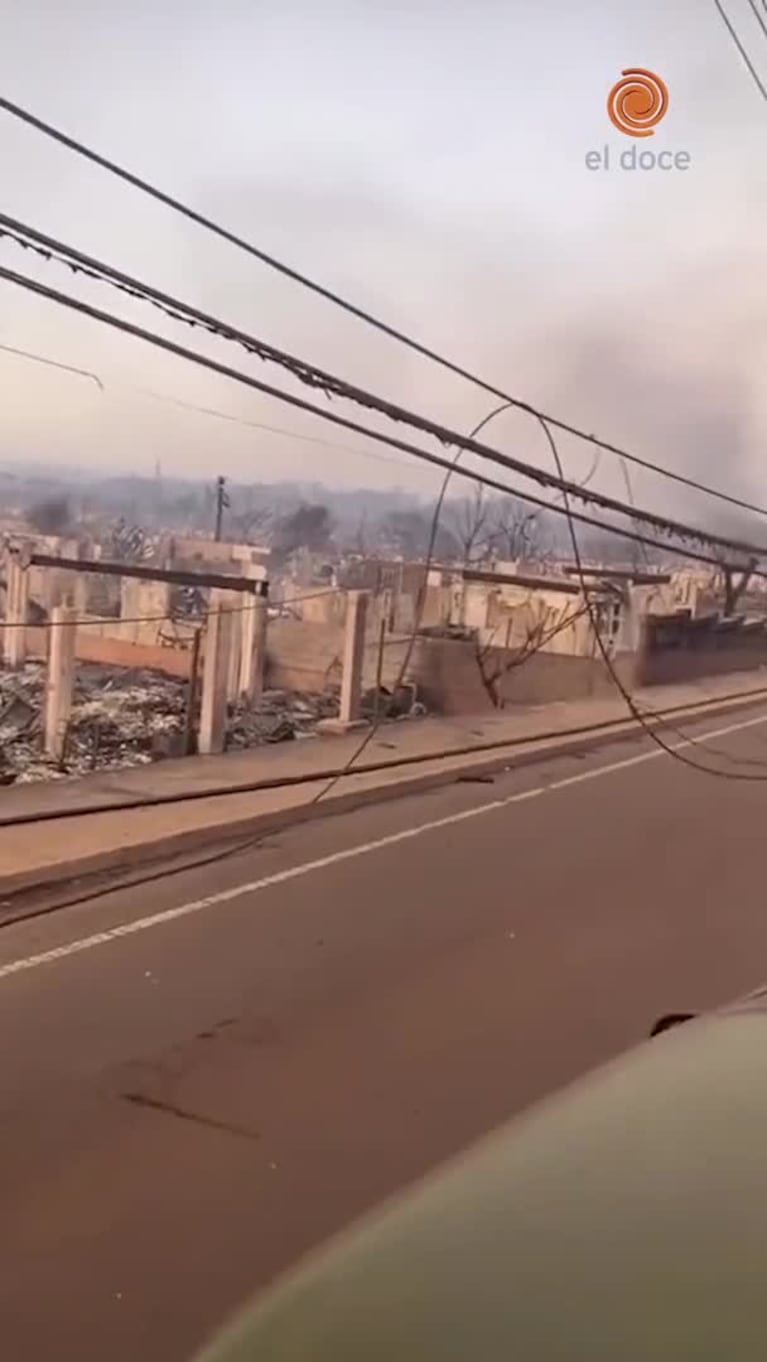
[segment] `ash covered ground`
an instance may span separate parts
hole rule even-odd
[[[59,763],[45,756],[42,744],[46,667],[32,661],[17,669],[0,671],[0,783],[6,785],[84,775],[89,772],[137,766],[184,753],[188,684],[156,672],[119,670],[98,665],[78,664],[74,700],[64,759]],[[267,690],[249,707],[231,707],[227,723],[227,750],[314,736],[318,720],[338,714],[338,690],[331,689],[320,695]]]

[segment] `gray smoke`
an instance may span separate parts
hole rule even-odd
[[[743,271],[733,267],[727,291],[717,268],[691,270],[680,263],[651,289],[630,288],[587,302],[562,325],[550,324],[545,337],[546,382],[539,385],[538,399],[556,414],[566,413],[578,425],[657,464],[702,483],[757,504],[767,505],[767,491],[760,451],[764,422],[759,352],[755,341],[757,320],[767,303],[764,276],[754,272],[751,288],[743,288]],[[647,471],[630,467],[631,490],[638,505],[690,520],[714,532],[767,540],[767,528],[754,515]],[[595,485],[615,495],[626,495],[624,476],[617,460],[605,454]],[[570,455],[576,442],[564,441]]]

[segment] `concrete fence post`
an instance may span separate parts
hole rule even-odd
[[[240,694],[240,677],[243,642],[243,634],[244,616],[242,595],[237,595],[230,606],[231,612],[229,616],[230,624],[230,635],[228,649],[226,692],[228,702],[233,704],[238,701]]]
[[[75,665],[76,615],[70,606],[55,606],[51,612],[49,634],[49,645],[44,726],[44,745],[46,754],[59,762],[64,757],[67,733],[72,707]]]
[[[368,598],[368,591],[350,591],[347,596],[347,611],[343,658],[343,666],[339,718],[341,724],[352,724],[360,718],[360,712]]]
[[[263,692],[264,681],[268,620],[267,601],[264,596],[256,596],[248,599],[246,608],[242,612],[240,663],[238,693],[250,703]]]
[[[6,560],[6,603],[5,622],[9,627],[3,630],[3,661],[10,666],[17,666],[22,664],[26,658],[26,628],[28,612],[29,590],[29,572],[14,558],[9,556]]]
[[[88,612],[89,596],[89,581],[88,576],[84,573],[78,573],[75,579],[73,590],[73,603],[76,616],[81,619],[85,617]]]
[[[233,593],[217,588],[211,591],[209,611],[204,643],[204,655],[198,752],[204,755],[223,753],[225,746],[228,691],[233,624]]]

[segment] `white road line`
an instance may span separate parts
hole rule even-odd
[[[434,820],[291,867],[260,879],[223,890],[191,902],[131,921],[28,957],[12,961],[0,966],[0,980],[116,941],[200,912],[211,907],[303,877],[320,870],[495,811],[663,757],[668,754],[658,747],[650,751],[581,772],[532,789],[528,789]],[[704,733],[702,739],[717,739],[767,722],[765,715]],[[672,750],[677,751],[692,746],[701,739],[687,739],[672,745]]]

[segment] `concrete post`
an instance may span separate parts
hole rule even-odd
[[[73,608],[66,606],[55,606],[51,613],[49,636],[49,649],[44,726],[44,743],[46,754],[58,761],[64,757],[67,730],[71,714],[75,664],[76,615]]]
[[[347,611],[343,660],[343,667],[339,718],[340,724],[351,724],[359,719],[361,695],[368,597],[368,593],[364,591],[350,591],[347,596]]]
[[[619,653],[637,653],[640,645],[641,625],[648,594],[645,589],[628,586],[621,599],[619,628],[615,638],[614,652]]]
[[[243,611],[241,617],[241,646],[239,680],[239,693],[248,702],[252,702],[263,690],[266,652],[268,616],[266,599],[263,595],[247,599],[247,606]]]
[[[233,704],[238,701],[240,692],[240,675],[243,639],[243,601],[241,595],[237,595],[231,607],[230,623],[231,625],[227,669],[226,693],[228,702]]]
[[[119,619],[125,621],[120,627],[118,636],[128,642],[138,642],[140,626],[136,621],[140,614],[140,603],[138,591],[141,583],[135,579],[127,577],[119,578],[120,586],[120,602]]]
[[[232,613],[233,604],[232,593],[219,589],[213,589],[211,595],[204,644],[204,655],[198,752],[205,755],[223,752],[225,748],[227,700],[233,618]]]
[[[28,570],[21,566],[15,558],[9,556],[6,560],[6,608],[5,621],[10,627],[3,630],[3,659],[8,666],[20,666],[26,658],[26,629],[29,594],[29,579]]]
[[[89,601],[88,578],[85,573],[78,573],[75,580],[73,598],[74,608],[77,618],[82,619],[87,615]]]

